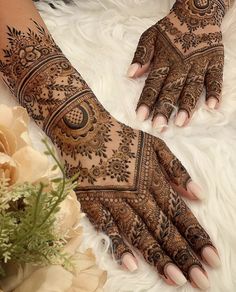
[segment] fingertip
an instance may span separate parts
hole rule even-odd
[[[192,181],[188,182],[187,187],[187,191],[197,199],[200,200],[204,200],[205,198],[204,193],[203,195],[203,191],[200,186],[191,180]]]
[[[177,286],[177,284],[168,278],[165,278],[167,277],[160,275],[162,276],[160,276],[167,285],[172,286]]]
[[[134,63],[132,64],[131,64],[127,72],[127,77],[132,78],[134,78],[136,74],[136,73],[141,67],[142,66],[138,63]]]
[[[219,268],[221,265],[221,261],[217,251],[214,247],[210,246],[207,246],[202,249],[202,254],[201,252],[202,257],[209,266],[213,268]]]
[[[216,98],[212,97],[211,97],[207,100],[206,104],[207,103],[208,108],[213,110],[214,108],[215,110],[218,104],[218,100]]]
[[[140,122],[142,122],[146,120],[149,116],[149,107],[147,105],[143,104],[139,106],[136,112],[137,118]]]
[[[183,127],[185,124],[188,118],[188,113],[184,110],[180,110],[177,115],[175,121],[175,125],[179,127]]]
[[[187,282],[187,280],[181,271],[176,265],[172,264],[168,264],[165,268],[165,274],[170,281],[176,285],[181,286],[185,285]]]
[[[136,78],[140,77],[148,71],[150,66],[150,62],[149,62],[145,64],[144,65],[139,67],[139,68],[136,72],[134,77]]]
[[[135,257],[131,254],[129,253],[125,253],[127,254],[123,255],[122,260],[123,265],[131,272],[133,272],[137,270],[138,268],[137,261]]]
[[[206,290],[210,288],[210,283],[207,276],[206,272],[204,272],[198,267],[193,267],[191,270],[189,275],[190,275],[191,280],[195,283],[198,288],[202,290]]]
[[[157,115],[153,120],[152,127],[153,125],[153,129],[157,130],[159,133],[163,132],[163,131],[166,127],[168,123],[166,117],[165,117],[162,115]]]

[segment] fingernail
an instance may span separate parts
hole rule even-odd
[[[183,126],[186,121],[188,117],[188,115],[186,111],[180,111],[177,115],[176,119],[175,120],[175,125],[181,127]]]
[[[135,74],[140,67],[140,64],[136,63],[132,64],[131,64],[128,70],[127,75],[129,78],[135,77],[134,76]]]
[[[122,259],[123,264],[125,265],[130,272],[133,272],[138,269],[138,267],[134,258],[131,254],[125,254]]]
[[[197,199],[201,200],[205,199],[205,197],[202,190],[195,182],[191,181],[187,184],[187,191],[193,194]]]
[[[152,125],[154,129],[158,130],[157,131],[161,133],[164,127],[167,126],[167,120],[164,116],[160,115],[158,115],[153,121]]]
[[[184,276],[182,272],[181,272],[179,268],[172,264],[170,264],[166,267],[165,271],[165,275],[171,280],[179,286],[183,286],[187,281],[187,280]]]
[[[208,246],[204,248],[203,248],[202,252],[202,256],[207,263],[213,268],[219,268],[221,266],[221,262],[219,257],[215,250],[213,250],[215,249],[209,246]]]
[[[214,98],[209,98],[207,102],[208,107],[211,109],[215,109],[216,106],[218,102],[218,100]]]
[[[145,121],[148,118],[149,114],[149,110],[148,106],[144,105],[141,105],[137,110],[137,112],[136,112],[138,120],[141,122]]]
[[[191,269],[190,273],[190,277],[193,282],[197,285],[197,287],[203,290],[205,290],[209,288],[210,287],[210,283],[208,279],[205,274],[204,274],[200,268],[196,267],[195,267]]]

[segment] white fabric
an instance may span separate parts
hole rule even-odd
[[[44,19],[59,46],[83,76],[107,110],[119,120],[133,127],[138,128],[157,135],[151,128],[151,122],[137,123],[134,110],[145,79],[129,80],[126,76],[126,71],[128,67],[138,40],[143,31],[167,13],[172,5],[167,0],[74,0],[76,6],[67,6],[62,3],[59,10],[54,10],[44,3],[39,4]],[[236,101],[235,95],[236,85],[236,55],[235,51],[236,39],[236,6],[234,5],[225,18],[223,28],[226,57],[223,102],[219,111],[208,111],[202,100],[190,125],[185,129],[178,129],[170,122],[170,129],[162,136],[172,150],[188,169],[194,180],[202,186],[207,199],[202,203],[188,203],[202,224],[206,228],[219,249],[223,264],[221,269],[217,270],[208,269],[212,292],[236,292],[236,232],[235,228],[236,216],[236,150],[236,127],[235,123]],[[97,255],[100,267],[108,271],[108,280],[105,287],[105,291],[110,292],[138,292],[145,291],[152,292],[160,291],[171,292],[177,289],[168,286],[161,280],[154,269],[145,264],[143,260],[139,260],[140,270],[132,274],[119,268],[106,253],[106,248],[102,247],[100,241],[103,236],[96,234],[85,219],[84,224],[86,228],[85,232],[84,247],[92,247]],[[5,88],[2,84],[0,91],[2,103],[15,104]],[[31,134],[36,145],[40,145],[38,131],[33,125]],[[189,284],[177,291],[196,291]]]

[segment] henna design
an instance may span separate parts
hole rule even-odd
[[[115,257],[120,260],[124,254],[131,251],[125,242],[139,249],[148,263],[156,267],[160,274],[164,274],[164,269],[167,263],[175,262],[187,276],[189,270],[193,265],[197,265],[203,269],[200,260],[195,256],[194,251],[200,255],[203,247],[207,245],[212,245],[210,238],[186,205],[170,186],[171,182],[185,187],[190,177],[183,166],[160,139],[136,130],[118,122],[104,109],[80,75],[71,65],[54,42],[50,35],[34,21],[35,29],[29,29],[25,32],[8,27],[8,48],[4,49],[5,57],[0,62],[0,70],[5,81],[20,103],[24,106],[35,121],[47,134],[51,138],[57,149],[65,166],[67,177],[79,172],[78,185],[76,192],[83,210],[97,229],[104,232],[110,237]],[[166,87],[166,93],[173,89],[177,90],[186,77],[181,75],[176,83],[170,87]],[[167,74],[167,70],[163,65],[162,69],[153,72],[151,77],[155,80],[158,76]],[[209,86],[213,91],[214,84],[209,81]],[[212,65],[212,72],[218,69]]]
[[[132,63],[139,63],[143,65],[148,62],[152,61],[152,67],[139,100],[137,108],[142,104],[147,105],[154,117],[159,114],[165,116],[168,121],[175,106],[187,112],[190,118],[194,110],[205,85],[207,90],[206,98],[214,97],[220,102],[223,79],[224,51],[222,40],[222,33],[220,27],[223,18],[229,5],[228,1],[218,0],[177,0],[174,5],[169,14],[142,34]]]

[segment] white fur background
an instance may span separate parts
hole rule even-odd
[[[74,0],[74,5],[69,6],[62,3],[54,4],[59,8],[55,11],[45,3],[37,4],[42,16],[58,44],[66,55],[83,76],[104,106],[111,114],[121,121],[133,127],[141,129],[152,134],[157,135],[151,128],[151,122],[139,123],[136,119],[134,110],[145,79],[129,80],[126,76],[126,72],[133,55],[135,47],[142,32],[168,13],[173,1],[161,0]],[[236,9],[235,5],[226,16],[222,27],[223,31],[226,56],[224,88],[223,93],[223,101],[219,111],[208,111],[202,99],[190,125],[184,129],[178,129],[171,122],[169,129],[162,137],[168,145],[189,171],[195,181],[199,183],[203,189],[206,197],[205,201],[201,203],[189,203],[191,208],[209,233],[219,249],[222,261],[222,268],[218,270],[208,269],[212,292],[236,292],[236,144]],[[105,287],[105,292],[137,292],[146,291],[151,292],[162,291],[166,292],[177,291],[185,292],[196,291],[188,284],[181,288],[168,287],[159,277],[155,271],[141,260],[139,260],[139,270],[133,274],[123,270],[114,263],[101,244],[101,240],[105,236],[96,234],[86,220],[84,220],[85,232],[84,247],[92,247],[97,256],[100,267],[108,271],[108,280]],[[7,90],[1,83],[0,88],[0,101],[11,105],[15,104]],[[39,132],[32,122],[32,129],[31,134],[36,145],[40,145]]]

